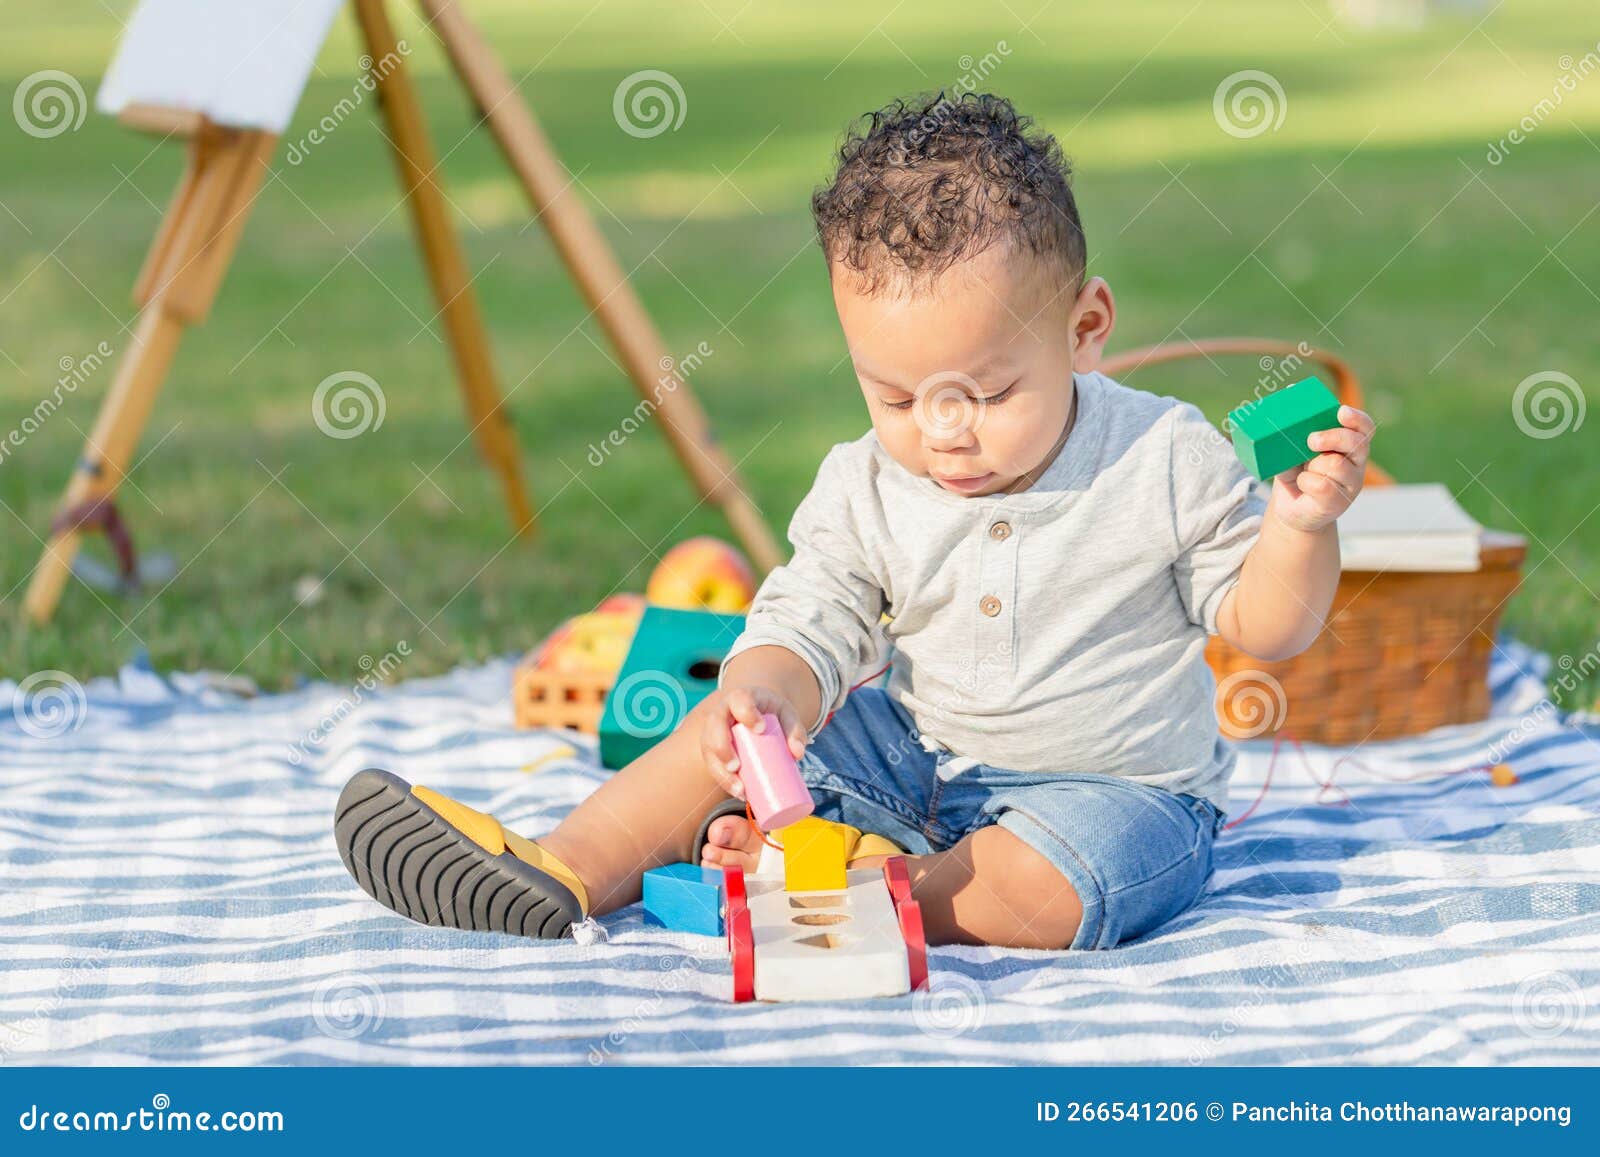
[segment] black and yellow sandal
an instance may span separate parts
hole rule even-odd
[[[343,864],[365,892],[398,914],[428,925],[547,939],[569,937],[573,925],[584,920],[588,905],[583,884],[571,870],[534,842],[506,830],[493,818],[421,786],[413,787],[388,771],[369,769],[357,773],[343,789],[335,811],[334,836]]]

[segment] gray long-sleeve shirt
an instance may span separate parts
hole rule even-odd
[[[794,557],[764,580],[731,656],[752,646],[776,644],[795,652],[811,667],[821,689],[822,715],[810,725],[813,737],[887,638],[894,648],[889,692],[909,712],[922,736],[987,765],[1022,771],[1109,774],[1223,803],[1234,754],[1217,730],[1213,679],[1203,657],[1207,633],[1215,633],[1217,611],[1257,536],[1265,504],[1226,441],[1194,406],[1125,387],[1100,374],[1076,375],[1078,418],[1062,450],[1032,488],[969,499],[909,473],[888,456],[873,433],[830,450],[789,528]]]

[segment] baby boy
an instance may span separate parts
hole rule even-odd
[[[853,868],[903,851],[930,942],[1041,948],[1106,948],[1153,931],[1191,907],[1207,883],[1234,756],[1218,731],[1204,646],[1209,633],[1267,661],[1295,655],[1317,637],[1340,575],[1335,521],[1360,491],[1373,423],[1363,411],[1341,407],[1338,427],[1311,435],[1309,463],[1277,477],[1264,499],[1214,428],[1194,406],[1125,387],[1096,372],[1117,315],[1110,286],[1087,273],[1084,235],[1060,146],[1000,97],[972,94],[896,103],[867,116],[846,136],[832,181],[813,196],[813,210],[847,349],[864,397],[872,429],[828,453],[789,528],[793,559],[765,579],[713,692],[671,735],[617,774],[537,842],[506,831],[492,818],[382,771],[360,772],[341,796],[335,832],[347,866],[369,894],[423,923],[550,937],[638,898],[642,871],[677,860],[754,867],[763,843],[746,819],[730,725],[777,717],[823,818],[846,827]],[[893,649],[888,686],[852,688],[887,640]]]

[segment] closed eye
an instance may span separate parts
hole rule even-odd
[[[1018,383],[1014,383],[1005,389],[993,395],[972,397],[970,400],[975,404],[985,406],[1002,404],[1012,396]],[[900,411],[910,410],[916,403],[915,397],[898,402],[889,402],[880,400],[880,404],[889,409]]]

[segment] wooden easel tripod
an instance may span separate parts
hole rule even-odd
[[[190,159],[136,282],[134,296],[140,310],[132,342],[97,417],[25,596],[24,609],[34,621],[48,621],[60,600],[84,529],[116,526],[113,497],[132,457],[184,328],[204,321],[218,290],[278,140],[272,132],[219,126],[192,112],[131,106],[121,116],[136,127],[188,136]],[[712,437],[705,413],[685,382],[666,392],[656,388],[665,349],[648,315],[513,82],[454,0],[418,0],[572,276],[641,395],[652,401],[672,447],[703,498],[717,505],[760,571],[779,565],[783,556],[764,519],[739,484],[732,464]],[[458,238],[449,219],[419,102],[382,0],[351,0],[373,67],[373,75],[400,176],[453,356],[471,428],[480,452],[499,478],[512,523],[519,533],[533,525],[513,428],[505,416],[489,356],[486,333]]]

